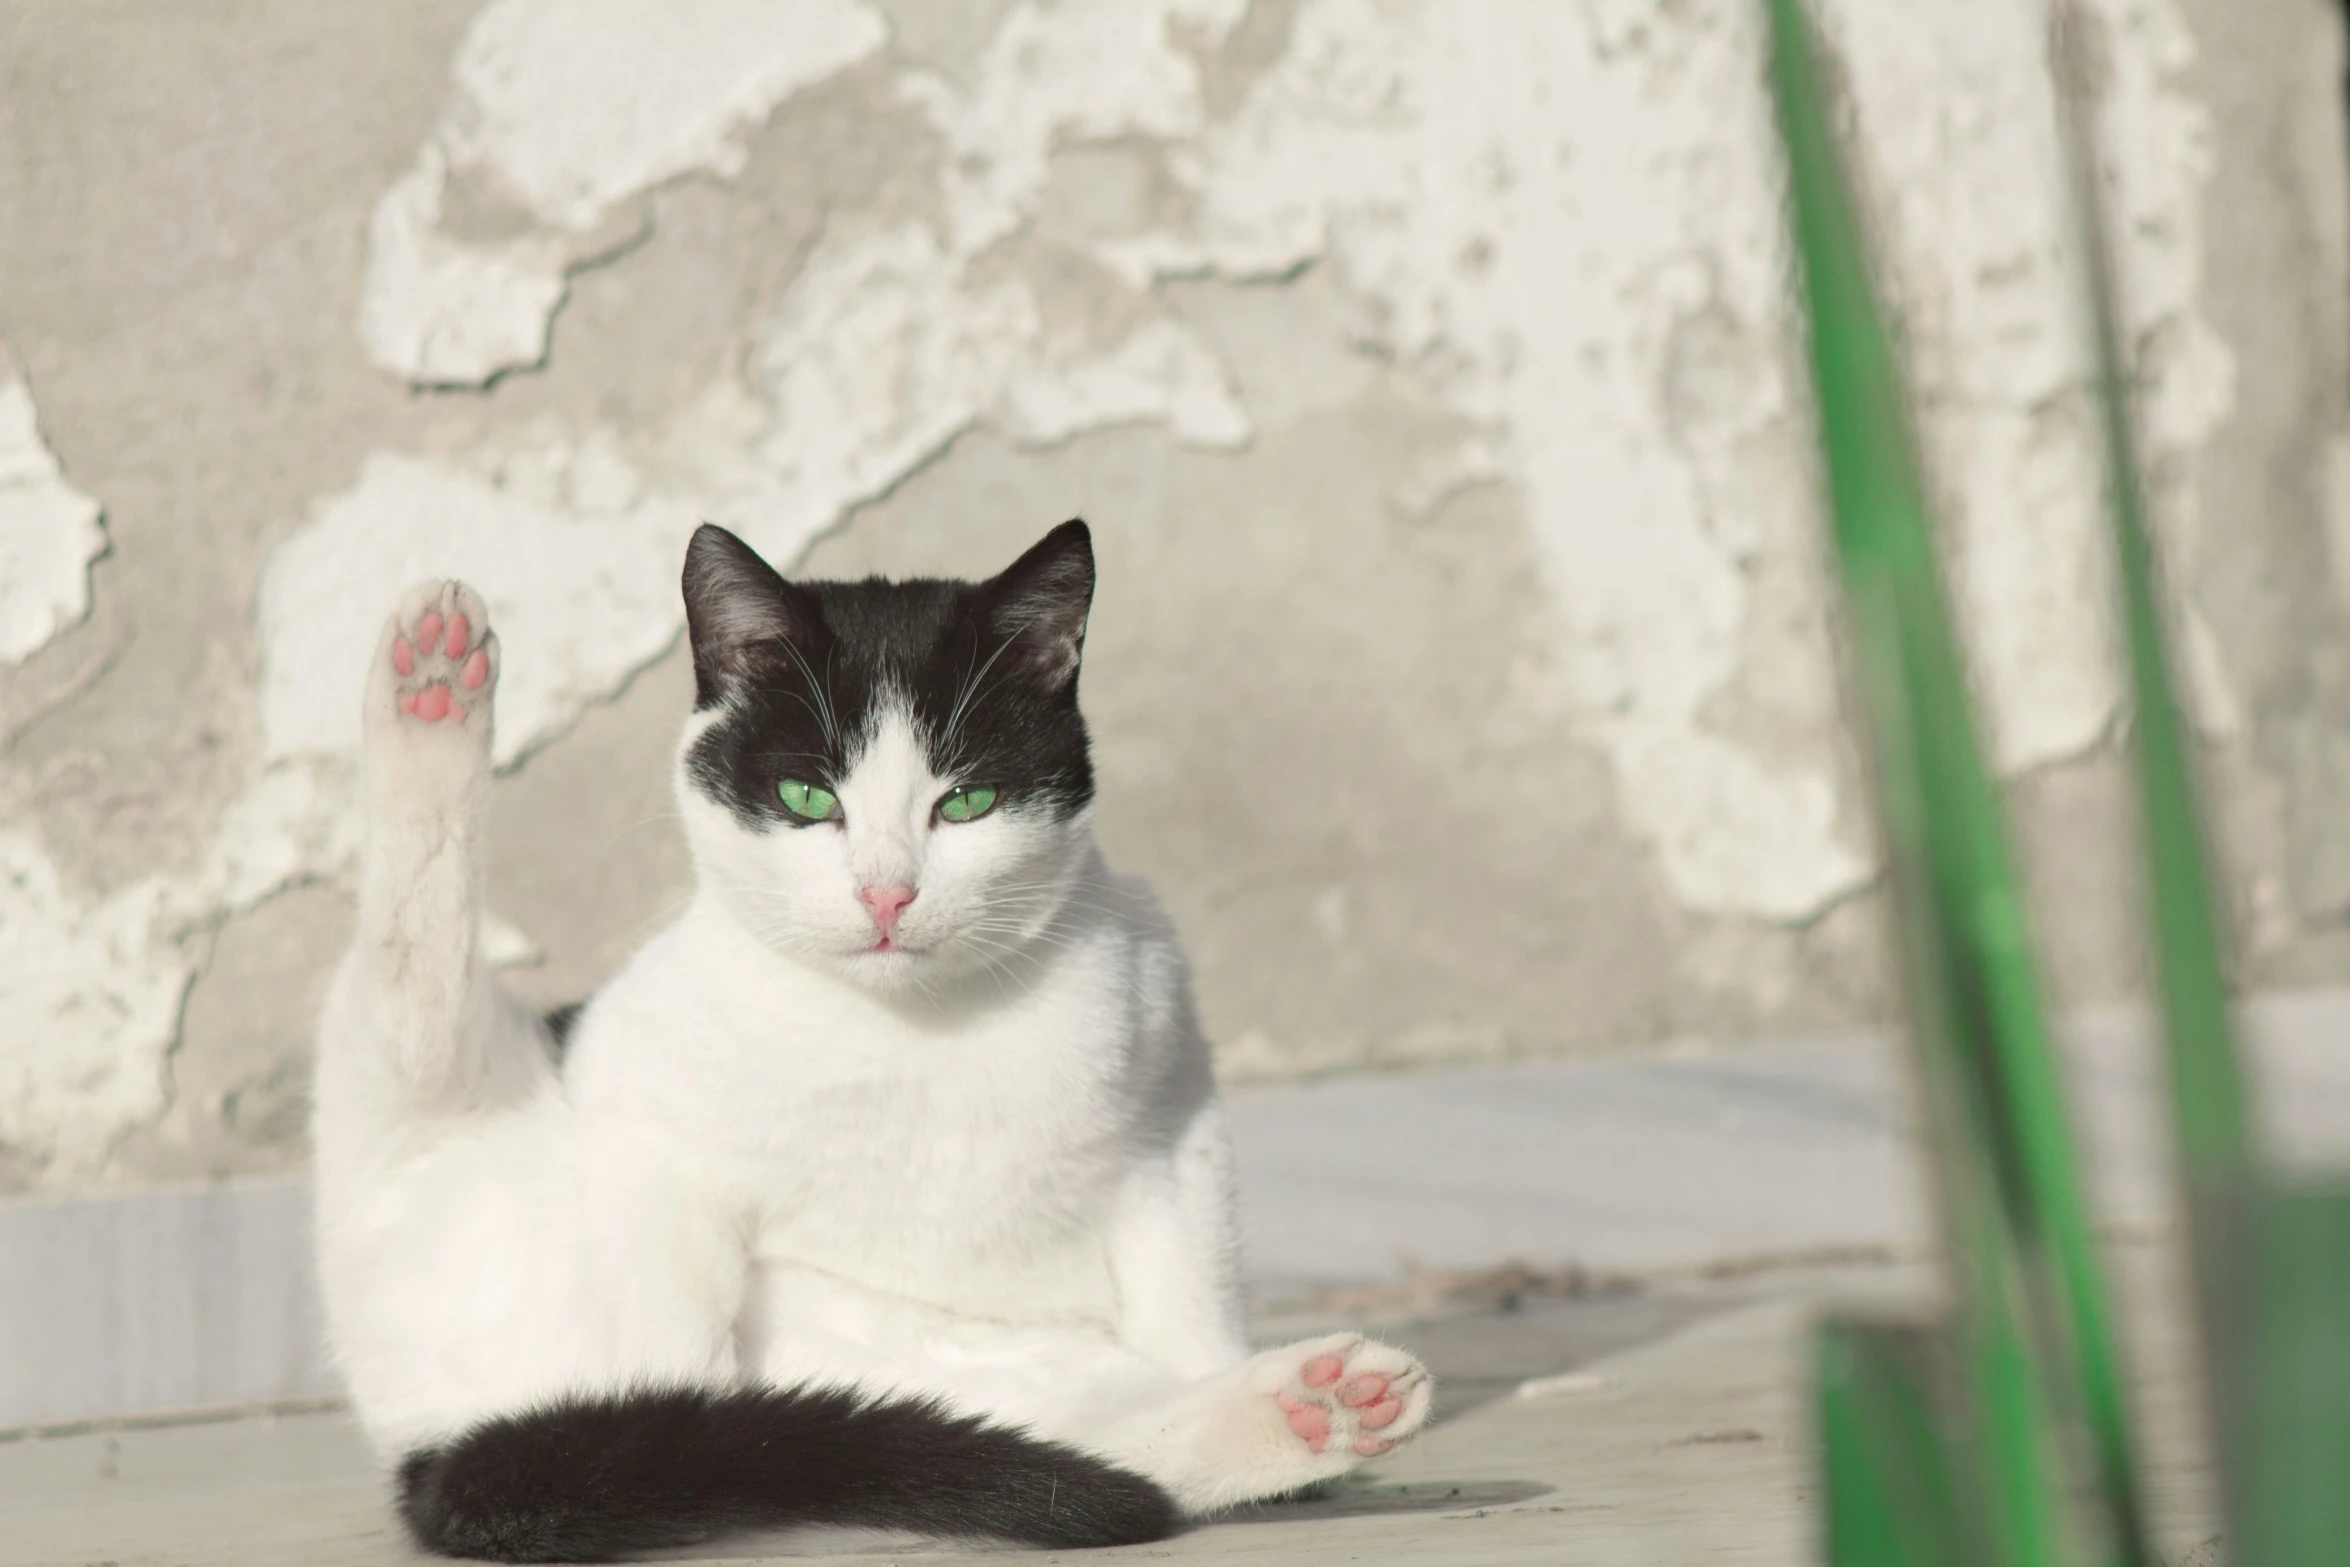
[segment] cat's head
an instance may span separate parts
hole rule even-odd
[[[679,789],[700,877],[771,948],[879,991],[923,990],[1009,962],[1039,937],[1062,907],[1088,853],[1093,780],[1076,688],[1095,571],[1087,526],[1074,520],[1055,529],[994,579],[789,583],[731,532],[705,524],[691,540],[683,577],[698,695],[681,751]]]

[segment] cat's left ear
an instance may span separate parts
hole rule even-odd
[[[985,586],[993,630],[1012,641],[1005,653],[1051,685],[1065,685],[1074,680],[1079,666],[1096,575],[1088,527],[1082,520],[1072,520],[1057,527]]]
[[[689,545],[681,583],[695,668],[698,710],[718,704],[729,691],[757,679],[796,650],[800,667],[821,659],[824,631],[820,610],[804,591],[787,582],[742,540],[724,528],[706,522],[698,528]]]

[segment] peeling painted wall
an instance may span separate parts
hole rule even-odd
[[[1112,857],[1155,878],[1185,927],[1229,1073],[1278,1076],[1848,1025],[1879,1008],[1873,852],[1839,718],[1755,8],[1645,0],[1445,6],[1440,0],[680,1],[437,0],[364,13],[28,10],[0,28],[0,762],[0,1188],[76,1189],[297,1162],[308,1012],[347,923],[357,671],[399,583],[460,573],[492,599],[508,655],[493,815],[492,954],[540,1001],[578,996],[683,895],[664,768],[686,695],[674,570],[694,521],[714,517],[811,572],[989,570],[1066,514],[1095,522],[1105,571],[1087,670]],[[2256,979],[2350,976],[2350,729],[2343,618],[2345,191],[2337,13],[2321,1],[2099,0],[2101,78],[2151,467]],[[2114,734],[2126,718],[2105,614],[2088,381],[2059,196],[2040,8],[2027,0],[1825,5],[1865,147],[1980,686],[2032,860],[2059,991],[2100,998],[2135,982]]]

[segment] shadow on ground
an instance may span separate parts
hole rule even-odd
[[[1450,1484],[1441,1481],[1409,1484],[1345,1483],[1327,1492],[1239,1508],[1217,1518],[1211,1526],[1232,1523],[1305,1523],[1341,1518],[1456,1511],[1516,1504],[1552,1493],[1555,1487],[1530,1481],[1485,1481]]]

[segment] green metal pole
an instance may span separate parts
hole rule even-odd
[[[2020,888],[2007,847],[2000,798],[1978,744],[1933,554],[1929,509],[1889,332],[1870,286],[1864,241],[1831,131],[1813,38],[1795,0],[1771,0],[1773,81],[1788,158],[1793,225],[1808,315],[1831,514],[1890,865],[1921,1077],[1932,1119],[1961,1306],[1959,1324],[1984,1505],[1996,1517],[1999,1558],[2017,1564],[2149,1561],[2105,1290],[2076,1170],[2055,1052],[2042,1010]]]

